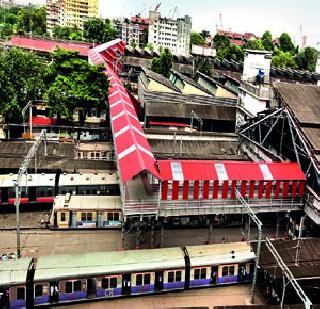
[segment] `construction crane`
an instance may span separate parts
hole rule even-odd
[[[15,202],[14,202],[16,209],[16,221],[17,243],[17,257],[20,258],[21,256],[20,232],[20,203],[22,187],[21,185],[23,176],[28,174],[27,173],[27,169],[30,162],[33,157],[35,157],[41,143],[44,139],[44,154],[46,157],[47,153],[46,142],[46,131],[44,128],[36,139],[25,157],[21,165],[14,185],[15,187]]]
[[[156,6],[154,10],[156,12],[157,12],[161,5],[161,2],[159,2]]]

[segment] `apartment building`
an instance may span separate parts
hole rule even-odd
[[[189,55],[190,49],[190,33],[192,25],[192,21],[190,16],[186,15],[182,18],[173,19],[161,17],[160,12],[156,11],[149,11],[149,23],[148,43],[152,43],[157,51],[161,48],[168,48],[173,54],[178,55],[182,55],[186,56]]]
[[[82,29],[84,21],[89,18],[99,17],[99,0],[46,0],[46,22],[47,30],[50,34],[55,26],[62,26],[75,27],[79,29]]]

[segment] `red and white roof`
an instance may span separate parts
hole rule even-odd
[[[108,75],[110,83],[109,96],[108,95],[109,103],[110,117],[112,126],[114,142],[121,182],[126,182],[143,171],[147,171],[158,177],[160,176],[156,167],[156,162],[146,137],[139,122],[134,105],[127,91],[114,69],[119,69],[119,55],[123,54],[125,45],[120,39],[116,40],[103,44],[91,50],[89,54],[89,60],[95,64],[103,64],[107,67],[105,73]]]
[[[236,180],[240,181],[244,180],[248,181],[253,180],[257,181],[262,180],[266,181],[279,180],[287,181],[300,180],[307,180],[304,174],[297,163],[279,162],[280,163],[271,162],[248,162],[230,161],[194,160],[160,160],[158,161],[160,168],[160,176],[162,180],[175,180],[179,181],[190,180],[210,180],[229,181]]]

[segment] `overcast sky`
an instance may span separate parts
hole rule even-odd
[[[266,0],[262,1],[252,0],[170,0],[144,0],[100,0],[100,5],[102,17],[127,17],[139,13],[143,16],[147,16],[149,9],[154,7],[161,1],[160,11],[162,16],[171,17],[175,7],[178,7],[180,18],[186,14],[190,15],[192,18],[194,30],[199,31],[206,29],[214,33],[219,20],[219,14],[222,13],[222,23],[223,29],[238,32],[251,32],[257,35],[261,35],[265,30],[269,29],[275,36],[279,36],[283,32],[288,32],[296,41],[299,45],[300,35],[300,26],[301,24],[303,34],[308,36],[307,44],[315,46],[316,42],[320,42],[320,0]],[[19,0],[26,3],[31,2],[44,3],[44,0]]]

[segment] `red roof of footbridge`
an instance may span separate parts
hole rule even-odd
[[[159,177],[155,159],[152,153],[147,139],[143,131],[139,121],[131,98],[114,69],[119,67],[117,57],[124,52],[124,45],[122,41],[118,39],[104,44],[103,44],[92,50],[89,54],[90,61],[95,64],[103,64],[107,67],[105,72],[108,76],[110,81],[109,97],[108,95],[109,103],[110,117],[112,124],[113,136],[119,171],[122,182],[127,182],[143,171],[147,171]]]
[[[307,179],[297,163],[279,162],[280,163],[271,162],[251,162],[227,161],[197,160],[158,160],[160,168],[160,178],[163,180],[226,180],[275,180],[304,180]]]

